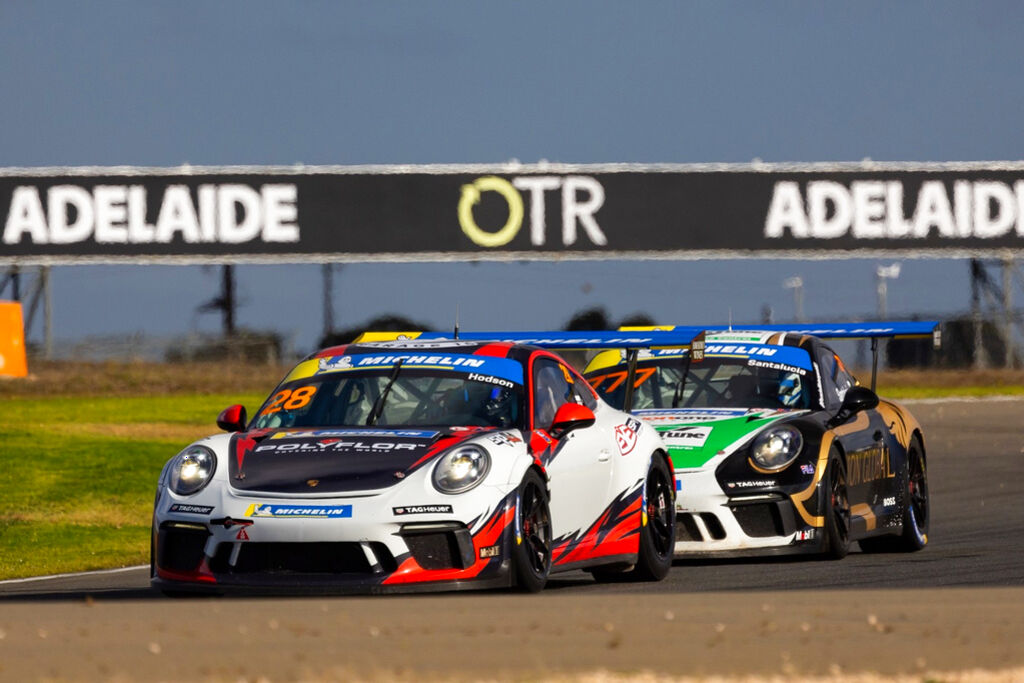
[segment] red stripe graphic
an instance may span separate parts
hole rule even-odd
[[[515,514],[515,508],[510,502],[510,498],[506,498],[479,532],[473,536],[475,563],[466,569],[449,569],[431,570],[423,569],[412,556],[406,559],[391,576],[384,580],[382,584],[401,584],[428,581],[442,581],[474,578],[492,563],[501,561],[501,557],[481,559],[479,555],[481,548],[498,545],[505,530],[512,525]]]

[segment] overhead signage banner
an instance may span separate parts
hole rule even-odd
[[[878,254],[948,256],[1019,252],[1024,250],[1024,163],[913,166],[905,164],[770,166],[584,166],[446,167],[155,169],[0,169],[0,262],[11,264],[141,261],[163,262],[496,260],[587,258],[832,257]]]

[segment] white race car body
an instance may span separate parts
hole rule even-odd
[[[653,458],[667,458],[655,429],[605,404],[565,362],[544,350],[511,344],[382,342],[331,348],[297,365],[245,429],[200,440],[181,453],[210,452],[214,463],[209,481],[194,493],[180,492],[181,455],[169,462],[161,474],[154,511],[153,582],[163,590],[223,590],[233,588],[309,591],[371,592],[507,586],[515,582],[516,546],[538,535],[522,528],[521,486],[532,470],[545,482],[550,503],[550,533],[547,541],[550,570],[631,566],[637,562],[642,528],[648,523],[646,489]],[[469,390],[449,391],[467,399],[475,387],[509,387],[520,402],[511,421],[486,424],[468,416],[463,424],[429,424],[429,416],[399,425],[386,406],[412,400],[427,380],[438,382],[465,381]],[[355,405],[355,399],[338,397],[345,383],[376,376],[359,364],[366,360],[393,367],[398,357],[402,370],[376,424],[344,422],[339,426],[304,426],[296,416],[330,400]],[[457,453],[484,453],[488,467],[477,483],[459,492],[441,490],[441,471]],[[570,391],[555,398],[558,415],[580,411],[589,417],[559,428],[559,418],[539,424],[546,385],[538,373],[548,365],[564,378]],[[432,401],[422,397],[418,404],[432,410]],[[274,409],[295,402],[299,410]]]
[[[719,408],[718,409],[638,410],[634,414],[659,429],[675,464],[677,493],[676,508],[678,521],[675,550],[676,556],[782,549],[793,551],[803,547],[817,550],[815,530],[803,525],[796,529],[797,514],[790,524],[780,527],[781,533],[771,526],[770,514],[755,506],[759,503],[773,504],[777,502],[777,494],[764,494],[763,489],[776,486],[776,478],[751,470],[748,476],[726,482],[720,481],[717,472],[724,463],[744,448],[761,432],[777,422],[798,417],[808,411],[767,409]],[[748,521],[754,509],[767,523],[753,529]],[[813,469],[805,465],[803,473],[807,484],[814,480]]]

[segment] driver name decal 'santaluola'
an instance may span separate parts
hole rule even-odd
[[[473,380],[484,381],[493,378],[521,385],[525,382],[521,363],[511,359],[467,354],[439,353],[382,353],[378,354],[355,354],[315,358],[299,364],[285,380],[290,381],[327,373],[378,370],[390,370],[397,362],[402,361],[402,370],[438,370],[474,374]],[[503,384],[499,380],[490,383]]]
[[[748,359],[748,364],[753,367],[760,367],[804,374],[812,369],[810,358],[805,350],[795,347],[755,344],[726,344],[709,342],[706,346],[705,357],[732,357]]]

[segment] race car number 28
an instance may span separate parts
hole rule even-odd
[[[288,410],[296,410],[305,407],[311,400],[317,391],[317,387],[309,385],[297,388],[293,390],[284,390],[275,395],[272,401],[263,412],[264,415],[272,414],[283,409]]]

